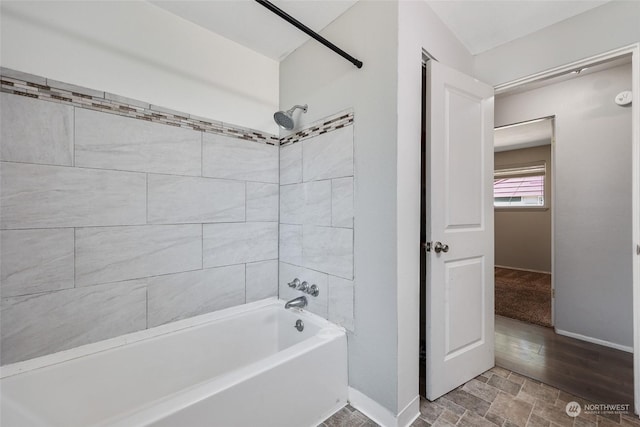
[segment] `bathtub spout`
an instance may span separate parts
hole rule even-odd
[[[288,301],[285,305],[285,309],[296,308],[302,308],[307,306],[308,302],[306,296],[301,296]]]

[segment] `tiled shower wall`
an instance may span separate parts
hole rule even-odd
[[[353,113],[341,113],[283,138],[228,125],[130,99],[1,68],[0,119],[0,231],[1,363],[7,364],[144,329],[191,316],[278,295],[278,275],[280,271],[280,297],[286,299],[301,295],[285,286],[294,276],[321,287],[318,298],[309,297],[311,310],[353,331]],[[279,204],[279,178],[282,182],[283,197]],[[283,209],[278,240],[279,206]],[[278,264],[279,243],[282,263]]]
[[[309,310],[340,324],[352,331],[354,327],[354,231],[353,197],[354,181],[353,117],[350,113],[341,117],[346,122],[330,132],[322,131],[322,125],[310,129],[310,135],[303,140],[282,146],[280,152],[280,239],[279,290],[280,298],[286,299],[298,296],[301,292],[290,289],[287,284],[295,278],[320,287],[320,296],[309,298]]]
[[[233,137],[189,128],[96,111],[81,103],[88,99],[75,92],[77,102],[36,99],[38,89],[51,96],[48,86],[25,86],[26,97],[10,93],[0,93],[1,149],[0,235],[1,239],[1,364],[23,360],[223,308],[277,295],[278,257],[278,213],[279,171],[277,146]],[[140,115],[163,117],[145,109]]]

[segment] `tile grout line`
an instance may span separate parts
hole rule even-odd
[[[91,167],[85,166],[77,166],[47,163],[37,163],[12,160],[0,160],[0,163],[6,164],[35,166],[37,167],[44,166],[48,167],[61,168],[83,171],[112,172],[143,175],[142,174],[181,178],[190,178],[214,181],[219,181],[231,183],[243,183],[247,182],[261,184],[272,184],[276,185],[278,183],[250,180],[236,179],[232,178],[203,176],[178,174],[174,173],[133,170],[106,168]]]
[[[204,270],[204,225],[206,224],[202,223],[201,226],[201,269]]]
[[[147,283],[145,286],[145,299],[146,297],[145,304],[146,302],[145,309],[145,320],[146,322],[145,326],[145,330],[149,328],[149,287]]]
[[[77,230],[74,226],[73,231],[74,248],[73,261],[74,276],[73,278],[74,284],[73,288],[77,288],[77,284],[76,275],[77,275],[76,268],[77,263],[76,262],[76,249],[77,243],[76,232]]]
[[[145,175],[145,221],[145,225],[149,225],[149,190],[149,175],[147,172]]]
[[[73,142],[72,140],[73,148],[73,155],[72,166],[75,167],[76,165],[76,128],[77,124],[76,111],[76,107],[73,107]]]
[[[50,294],[78,289],[111,285],[112,286],[125,284],[127,282],[139,281],[174,275],[186,273],[193,273],[193,272],[210,270],[222,268],[239,266],[246,263],[237,263],[233,264],[226,264],[205,268],[201,268],[158,274],[147,276],[137,277],[113,281],[88,284],[59,289],[41,291],[9,296],[5,298],[13,298],[33,296],[48,294]],[[272,261],[278,261],[275,257],[274,259],[269,259],[253,261],[249,262],[249,264]]]
[[[244,263],[244,302],[246,305],[247,301],[247,263]]]

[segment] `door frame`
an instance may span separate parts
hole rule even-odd
[[[634,401],[636,412],[640,409],[640,251],[640,234],[640,42],[629,45],[556,67],[495,86],[493,91],[496,95],[525,84],[560,75],[576,69],[582,68],[615,59],[619,57],[631,54],[632,62],[632,137],[632,245],[630,251],[633,268],[632,280],[633,300],[633,345],[634,377]],[[555,134],[552,149],[552,163],[555,150]],[[555,309],[552,309],[552,314],[555,325]],[[552,258],[552,274],[555,266]],[[554,199],[555,205],[555,191],[552,190]],[[552,234],[553,232],[553,214],[552,216]],[[552,257],[554,245],[552,240]],[[555,172],[555,163],[553,166]]]

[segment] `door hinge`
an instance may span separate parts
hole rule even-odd
[[[637,245],[636,250],[636,254],[639,255],[640,255],[640,245]]]
[[[552,298],[555,298],[555,289],[552,289]]]

